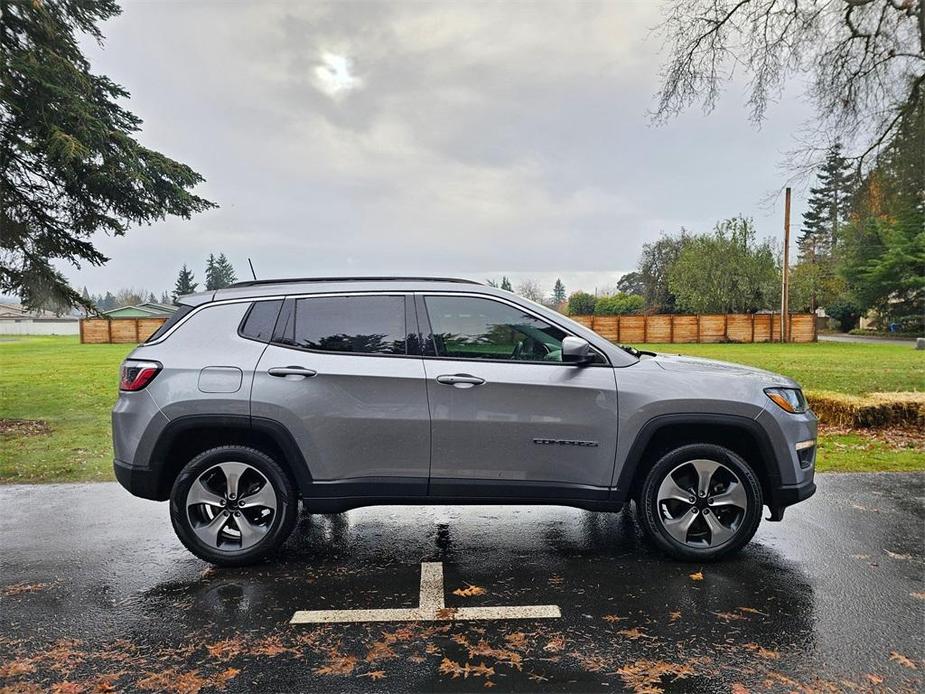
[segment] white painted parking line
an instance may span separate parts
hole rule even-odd
[[[558,618],[562,615],[557,605],[542,605],[446,608],[444,598],[443,568],[441,562],[422,562],[421,570],[419,608],[339,610],[324,610],[296,611],[289,624],[346,623],[357,622],[420,621],[488,620]]]

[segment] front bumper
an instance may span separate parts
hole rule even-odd
[[[150,468],[136,467],[114,458],[113,465],[116,478],[121,485],[132,494],[139,497],[154,500],[162,500],[162,495],[159,494],[158,485],[158,479]]]
[[[771,515],[767,520],[776,521],[780,521],[783,517],[784,511],[787,507],[809,498],[816,492],[816,485],[811,479],[798,485],[784,485],[776,487],[772,492],[766,503],[770,510]]]

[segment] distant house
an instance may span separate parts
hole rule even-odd
[[[0,304],[0,335],[77,335],[79,331],[79,317],[71,315],[65,315],[59,316],[49,311],[29,311],[19,304]]]
[[[126,306],[102,312],[101,315],[106,318],[137,318],[168,317],[177,310],[176,306],[167,305],[154,302],[146,302],[132,306]]]

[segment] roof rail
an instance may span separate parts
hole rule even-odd
[[[426,282],[448,282],[470,284],[482,284],[472,280],[458,278],[402,276],[361,276],[359,277],[310,277],[288,278],[275,278],[260,280],[241,281],[232,284],[225,288],[237,288],[279,284],[303,283],[340,282],[363,281],[403,281]]]

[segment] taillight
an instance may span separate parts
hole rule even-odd
[[[142,389],[150,383],[163,367],[159,362],[151,361],[141,361],[127,360],[122,363],[121,368],[120,391],[137,391]]]

